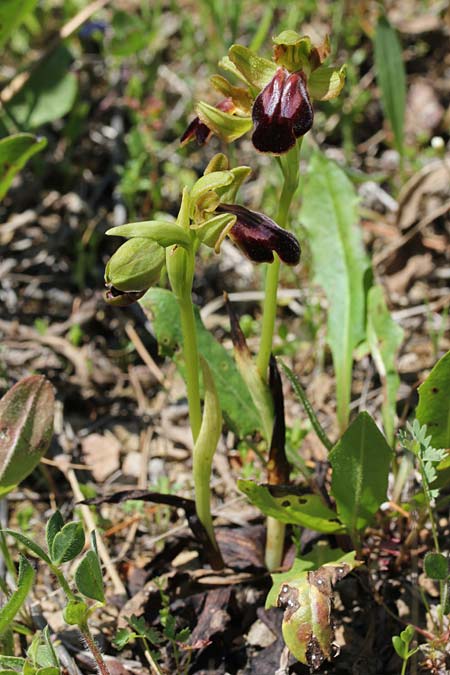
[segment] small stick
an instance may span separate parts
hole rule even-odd
[[[160,384],[164,384],[164,376],[162,372],[156,364],[144,345],[136,331],[131,323],[126,323],[125,329],[127,334],[139,355]]]

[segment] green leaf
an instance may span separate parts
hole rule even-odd
[[[60,119],[70,111],[74,103],[77,91],[77,80],[74,74],[70,72],[71,55],[66,47],[60,46],[35,69],[24,85],[6,106],[9,113],[20,126],[26,130],[38,128],[44,124]]]
[[[50,558],[40,546],[26,536],[19,532],[14,531],[10,529],[6,529],[2,531],[6,534],[11,536],[21,543],[30,551],[45,562],[51,566],[52,562]]]
[[[424,561],[424,569],[427,576],[431,579],[444,581],[448,579],[450,575],[449,560],[442,553],[430,553],[432,552],[426,554]]]
[[[365,338],[365,288],[370,278],[370,266],[363,246],[362,235],[358,226],[357,197],[354,188],[342,169],[317,151],[312,156],[304,188],[304,199],[299,221],[305,226],[312,255],[314,278],[324,290],[328,301],[327,341],[331,349],[336,377],[338,418],[342,432],[348,424],[351,385],[353,350]]]
[[[9,189],[16,174],[22,169],[32,156],[43,149],[48,144],[45,138],[39,140],[35,135],[24,133],[18,133],[0,140],[0,200],[3,199]]]
[[[85,537],[82,522],[69,522],[54,536],[51,552],[52,562],[57,565],[73,560],[83,549],[85,542]]]
[[[394,134],[395,142],[398,152],[403,155],[404,133],[404,124],[406,101],[406,77],[401,45],[396,31],[390,24],[385,16],[381,16],[377,25],[374,42],[375,54],[375,65],[377,80],[381,90],[381,98],[384,112],[390,123]]]
[[[336,501],[337,509],[340,518],[347,526],[352,534],[365,527],[372,519],[379,507],[386,499],[390,464],[392,457],[392,451],[386,440],[371,417],[367,412],[361,412],[348,428],[331,452],[329,458],[333,470],[332,475],[331,491]]]
[[[47,523],[46,530],[46,536],[47,546],[49,553],[52,549],[53,543],[56,535],[64,526],[64,521],[62,516],[59,510],[56,510],[51,517]]]
[[[210,366],[217,389],[222,410],[230,427],[241,437],[250,434],[260,428],[259,417],[246,386],[231,357],[221,344],[220,345],[204,326],[196,308],[196,326],[199,351]],[[153,315],[152,326],[158,342],[160,352],[171,357],[181,343],[181,330],[179,310],[176,298],[170,291],[157,288],[151,288],[140,301],[144,309]],[[182,360],[175,357],[178,366],[183,372]]]
[[[54,392],[51,383],[44,377],[40,375],[33,375],[19,381],[4,395],[0,402],[0,497],[12,489],[31,473],[47,450],[53,433],[54,401]]]
[[[367,337],[372,356],[383,386],[383,396],[382,413],[384,429],[388,442],[392,446],[394,441],[395,427],[396,399],[400,381],[396,366],[396,358],[398,350],[403,340],[403,330],[392,318],[385,302],[382,286],[376,285],[369,290],[368,298]]]
[[[14,30],[22,23],[26,16],[28,14],[32,12],[37,3],[37,0],[1,0],[0,5],[0,48],[2,48],[13,33]]]
[[[0,655],[0,667],[3,668],[22,669],[25,659],[21,657],[7,656]]]
[[[112,641],[113,646],[120,652],[129,642],[134,641],[135,638],[139,636],[135,633],[126,628],[118,629]]]
[[[399,636],[393,636],[392,639],[392,643],[397,654],[400,658],[405,659],[407,655],[407,646]]]
[[[150,239],[156,242],[163,247],[171,246],[176,244],[189,248],[191,245],[191,240],[187,231],[179,225],[173,222],[167,221],[145,221],[141,222],[131,223],[111,228],[106,231],[106,235],[121,236],[128,239],[137,237]]]
[[[25,601],[32,587],[36,575],[34,569],[24,556],[20,555],[19,572],[17,584],[17,590],[13,593],[5,604],[0,610],[0,636],[10,627],[11,623]]]
[[[418,389],[419,395],[419,403],[416,410],[416,416],[421,425],[426,425],[427,431],[431,436],[432,443],[435,448],[450,449],[450,350],[436,363],[426,380],[422,383]]]
[[[81,561],[75,573],[75,582],[79,591],[85,596],[103,603],[105,599],[104,593],[102,573],[98,557],[94,551],[89,550]]]
[[[355,551],[347,553],[338,548],[332,549],[328,545],[324,546],[320,544],[315,545],[311,552],[301,558],[295,558],[291,569],[286,572],[271,574],[273,584],[267,596],[265,604],[266,609],[277,605],[277,598],[284,583],[289,583],[294,581],[306,571],[317,569],[326,564],[332,563],[336,564],[343,562],[355,565]]]
[[[268,486],[257,484],[253,481],[239,479],[238,487],[254,505],[258,507],[264,515],[273,517],[283,523],[299,525],[320,532],[329,533],[343,531],[342,524],[338,521],[336,513],[325,506],[319,496],[310,494],[304,494],[300,495],[283,490],[283,494],[279,496],[273,496]]]

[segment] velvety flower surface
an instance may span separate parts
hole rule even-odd
[[[274,259],[273,252],[275,251],[283,262],[290,265],[296,265],[300,259],[300,246],[294,235],[280,227],[266,215],[248,209],[242,206],[233,204],[220,204],[215,211],[229,213],[236,216],[236,222],[227,234],[246,256],[251,260],[258,263],[266,262],[271,263]]]
[[[256,149],[262,152],[269,152],[275,154],[281,154],[286,152],[295,145],[297,139],[311,129],[313,122],[313,110],[306,86],[306,78],[302,71],[295,72],[290,74],[284,67],[279,67],[270,82],[256,98],[252,112],[252,117],[255,127],[252,137],[252,141]]]

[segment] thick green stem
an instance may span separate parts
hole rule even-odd
[[[257,367],[262,378],[266,379],[272,347],[275,324],[277,305],[277,295],[279,276],[280,260],[276,254],[274,254],[274,262],[268,265],[265,282],[265,293],[263,305],[263,314],[260,347],[257,359]],[[294,186],[290,180],[285,178],[280,199],[279,207],[276,221],[279,226],[285,228],[287,224],[289,208],[294,194],[297,187],[297,182]]]
[[[201,422],[201,410],[199,380],[199,371],[200,367],[198,353],[194,311],[191,295],[191,289],[189,289],[182,297],[178,299],[179,303],[181,324],[183,339],[183,351],[185,366],[186,382],[190,421],[193,438],[195,443],[200,432]]]
[[[272,349],[277,307],[277,297],[280,263],[278,256],[274,254],[274,262],[268,266],[265,282],[265,294],[263,306],[263,314],[260,347],[256,362],[259,373],[263,380],[267,382],[268,368]],[[287,228],[289,208],[298,185],[299,175],[299,161],[300,143],[284,157],[279,160],[284,177],[276,221],[280,227]],[[270,571],[280,566],[282,560],[285,534],[285,524],[269,516],[267,520],[267,532],[265,556],[265,562]]]

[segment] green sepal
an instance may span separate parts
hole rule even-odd
[[[234,179],[232,172],[227,170],[225,171],[219,171],[209,172],[208,174],[204,175],[198,179],[191,190],[190,196],[191,202],[191,209],[192,211],[198,201],[208,193],[217,191],[217,189],[226,187],[232,183]]]
[[[165,249],[152,240],[137,237],[128,240],[115,252],[108,262],[105,271],[105,282],[123,292],[138,292],[149,288],[158,281],[165,259]]]
[[[212,86],[222,95],[227,98],[231,98],[236,108],[241,114],[250,115],[253,102],[253,98],[247,89],[245,88],[232,85],[226,78],[220,75],[213,75],[210,79]]]
[[[308,90],[312,99],[326,101],[337,97],[340,93],[345,85],[346,71],[345,63],[340,69],[322,66],[312,72],[308,81]]]
[[[191,240],[188,233],[179,225],[173,222],[167,221],[145,221],[141,222],[131,223],[111,228],[106,231],[106,235],[121,236],[129,239],[138,237],[153,240],[163,247],[178,245],[189,248],[191,244]]]
[[[236,44],[231,46],[228,53],[229,57],[232,62],[244,77],[249,84],[259,90],[263,89],[272,79],[277,69],[277,65],[271,61],[258,56],[249,49],[241,45]]]
[[[198,102],[196,109],[199,119],[212,131],[220,137],[227,143],[232,142],[244,135],[252,128],[253,124],[251,117],[241,117],[224,112],[219,110],[213,106],[203,102]]]
[[[216,253],[220,253],[220,246],[228,233],[236,221],[236,216],[226,213],[222,213],[213,217],[198,224],[195,224],[191,226],[202,243],[209,247],[214,249]]]
[[[246,166],[239,166],[230,170],[234,177],[234,179],[230,185],[224,188],[218,188],[217,193],[220,197],[220,201],[223,203],[235,203],[237,192],[243,183],[251,173],[251,168]]]
[[[63,617],[65,622],[69,625],[80,625],[86,622],[87,618],[89,614],[89,608],[85,602],[81,600],[70,600],[66,606],[63,611]]]
[[[229,167],[229,162],[227,157],[222,153],[217,153],[212,157],[204,171],[203,174],[205,176],[212,173],[222,171],[227,171]]]

